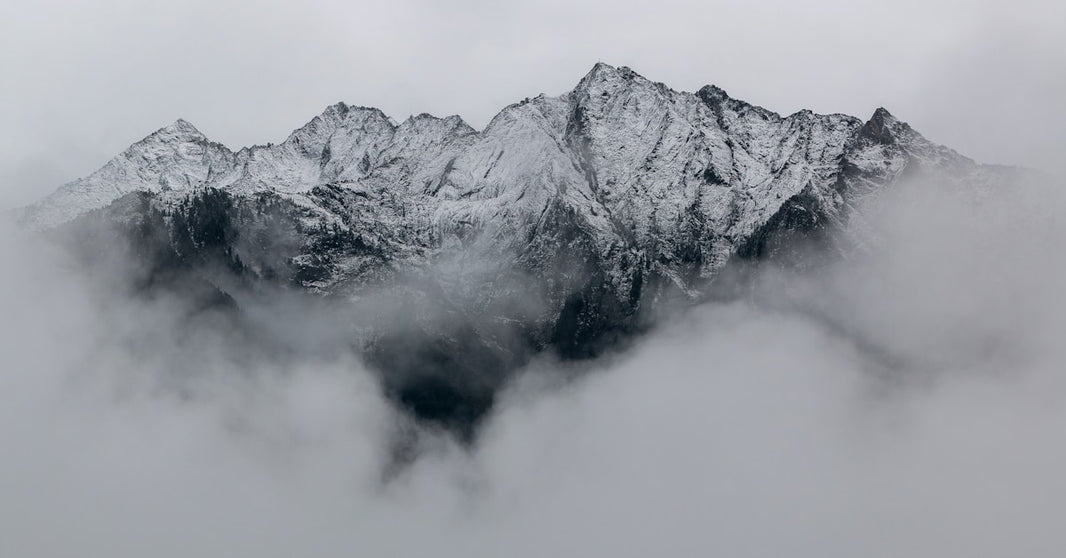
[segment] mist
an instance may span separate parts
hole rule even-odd
[[[321,350],[314,321],[285,306],[297,330],[295,358],[272,360],[221,317],[191,315],[181,297],[135,298],[124,287],[122,262],[98,266],[112,273],[86,273],[55,245],[11,229],[0,234],[0,252],[6,271],[0,281],[0,556],[270,556],[360,554],[378,556],[543,555],[914,556],[1057,556],[1066,543],[1060,524],[1066,510],[1066,448],[1060,442],[1066,420],[1066,315],[1063,192],[1056,180],[997,190],[915,181],[898,185],[855,209],[848,234],[864,242],[826,265],[802,269],[765,267],[743,285],[744,297],[705,304],[671,317],[627,348],[585,363],[536,359],[499,398],[473,446],[398,413],[356,351]],[[418,431],[418,455],[401,469],[390,469],[397,432]]]

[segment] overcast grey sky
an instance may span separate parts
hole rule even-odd
[[[802,108],[867,116],[882,105],[932,139],[980,160],[1051,168],[1066,143],[1066,7],[1054,1],[900,0],[889,2],[822,0],[818,2],[541,0],[532,2],[403,0],[348,2],[309,0],[299,2],[190,0],[150,4],[132,0],[3,0],[0,14],[0,208],[31,202],[64,182],[92,172],[131,143],[178,118],[190,120],[208,136],[231,147],[279,141],[334,101],[376,106],[399,120],[412,113],[459,114],[479,128],[506,104],[543,92],[556,95],[570,89],[596,61],[630,66],[648,78],[689,91],[711,82],[733,95],[785,114]]]

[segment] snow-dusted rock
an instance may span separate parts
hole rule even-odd
[[[150,192],[165,200],[178,200],[189,192],[215,187],[241,197],[269,191],[311,211],[322,221],[352,228],[391,227],[406,229],[423,248],[444,246],[475,231],[486,247],[520,251],[549,207],[567,208],[595,243],[601,257],[617,258],[619,253],[638,253],[656,270],[689,289],[680,267],[704,278],[710,276],[760,231],[790,201],[800,196],[830,219],[842,219],[842,208],[854,197],[865,195],[915,166],[948,168],[955,173],[980,174],[984,168],[948,149],[930,142],[880,108],[867,123],[845,115],[817,115],[805,110],[786,117],[729,97],[722,89],[710,85],[695,93],[677,92],[628,70],[598,63],[573,91],[558,97],[542,96],[507,107],[480,133],[457,117],[414,116],[397,125],[379,110],[337,103],[279,144],[232,151],[208,140],[183,119],[139,141],[91,176],[74,181],[25,211],[22,218],[34,228],[51,228],[133,192]],[[338,189],[380,207],[380,215],[360,206],[361,225],[336,204],[321,204],[321,188]]]

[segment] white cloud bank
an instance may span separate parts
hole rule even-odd
[[[84,280],[44,247],[4,233],[0,304],[0,555],[16,557],[93,556],[550,556],[1057,556],[1065,546],[1066,455],[1061,426],[1066,423],[1066,307],[1061,190],[1025,188],[984,195],[980,202],[948,189],[917,185],[890,194],[870,216],[880,247],[819,272],[763,274],[754,300],[704,306],[672,321],[624,355],[603,359],[572,383],[544,386],[557,365],[541,362],[505,397],[472,453],[438,439],[417,462],[387,483],[380,482],[395,417],[355,358],[306,363],[283,371],[249,363],[220,331],[180,332],[170,304],[118,302],[101,284]],[[171,368],[177,358],[196,358],[198,373],[175,380]]]

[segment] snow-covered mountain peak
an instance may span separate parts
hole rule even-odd
[[[179,118],[169,126],[162,129],[179,133],[193,135],[203,137],[203,134],[190,122],[182,118]]]
[[[582,78],[579,82],[577,87],[581,88],[582,84],[608,79],[612,76],[618,74],[618,69],[612,65],[602,62],[596,62],[593,66]]]
[[[464,421],[461,408],[418,407],[423,399],[435,400],[440,388],[489,397],[530,351],[553,350],[566,357],[589,356],[621,334],[641,329],[644,319],[679,300],[698,301],[731,261],[805,257],[796,245],[834,246],[837,236],[862,240],[866,196],[877,196],[906,174],[926,170],[971,184],[1001,180],[1005,172],[976,163],[928,140],[882,108],[868,120],[804,110],[785,116],[729,96],[722,88],[709,84],[695,93],[676,91],[625,68],[599,63],[567,94],[529,98],[503,108],[481,132],[458,118],[417,114],[397,123],[377,109],[335,103],[280,143],[230,152],[181,119],[139,141],[95,173],[68,184],[22,213],[24,223],[43,230],[72,221],[71,230],[103,221],[134,239],[140,253],[168,272],[197,274],[220,264],[250,278],[353,300],[396,287],[403,298],[441,306],[441,319],[415,312],[414,322],[389,332],[390,325],[374,324],[358,332],[388,377],[386,389],[422,415]]]
[[[184,143],[197,143],[209,141],[207,137],[202,133],[191,123],[179,117],[174,123],[157,130],[131,146],[133,148],[142,145],[152,144],[161,145],[161,144],[172,145]]]
[[[764,121],[778,121],[782,119],[781,115],[775,112],[730,96],[724,89],[715,85],[706,85],[697,91],[696,95],[717,114],[735,117],[755,116]]]
[[[914,134],[913,130],[905,123],[896,118],[885,107],[878,107],[869,120],[860,128],[860,136],[878,143],[889,145],[895,143],[899,139]]]
[[[23,213],[23,220],[35,228],[47,228],[63,223],[92,210],[102,208],[123,195],[136,191],[152,192],[187,191],[216,182],[233,168],[235,155],[223,145],[209,141],[195,126],[183,119],[178,119],[173,124],[163,127],[135,143],[94,173],[64,185],[42,201],[27,208]]]
[[[397,133],[423,131],[440,130],[444,130],[457,135],[475,133],[477,132],[458,115],[452,115],[444,117],[439,117],[426,113],[421,113],[416,115],[411,115],[396,127]]]
[[[634,238],[646,243],[676,235],[679,229],[703,230],[704,253],[692,261],[706,272],[721,264],[746,236],[801,192],[811,192],[835,212],[842,202],[840,185],[850,180],[866,191],[894,177],[911,162],[973,164],[952,151],[928,141],[882,108],[867,121],[844,115],[821,115],[802,110],[787,117],[732,97],[721,87],[708,85],[693,93],[675,91],[628,68],[596,63],[571,91],[555,97],[542,95],[507,106],[480,132],[456,116],[413,115],[398,124],[378,109],[337,102],[281,142],[234,152],[210,140],[183,118],[137,142],[94,174],[68,184],[23,214],[38,228],[57,225],[133,191],[182,193],[188,190],[211,187],[239,193],[269,192],[298,197],[301,204],[316,204],[306,198],[318,187],[337,187],[407,196],[429,195],[434,201],[414,197],[401,203],[424,204],[419,214],[432,214],[439,223],[487,223],[510,211],[512,200],[541,210],[556,196],[575,206],[601,238]]]
[[[322,113],[300,128],[293,131],[286,142],[323,142],[335,134],[350,136],[369,133],[380,134],[391,133],[395,126],[391,119],[380,110],[375,108],[349,105],[342,102],[328,106]]]
[[[707,84],[697,91],[697,95],[704,99],[706,102],[719,104],[728,100],[732,100],[732,98],[725,90],[718,86],[713,84]]]
[[[785,116],[732,97],[715,84],[693,92],[676,91],[625,68],[599,63],[569,93],[531,97],[505,107],[479,132],[458,117],[415,114],[398,123],[377,109],[335,103],[280,143],[232,151],[209,140],[183,119],[144,138],[91,175],[68,184],[23,212],[22,221],[41,230],[63,225],[73,237],[110,246],[130,246],[153,285],[175,285],[182,297],[202,291],[244,304],[240,297],[272,296],[280,285],[325,296],[339,339],[365,349],[368,364],[381,373],[384,393],[419,417],[467,432],[491,408],[496,392],[533,356],[547,350],[565,359],[592,356],[642,330],[658,315],[717,294],[718,280],[735,262],[738,282],[752,263],[767,259],[808,266],[817,250],[850,250],[872,239],[865,208],[905,177],[928,170],[932,179],[993,185],[1009,181],[1006,170],[981,165],[928,140],[881,107],[868,119],[802,110]],[[116,231],[96,237],[83,231]]]
[[[609,96],[624,92],[644,92],[664,95],[671,91],[664,84],[653,82],[644,77],[626,66],[616,67],[603,63],[597,63],[580,81],[571,94],[577,97]]]

